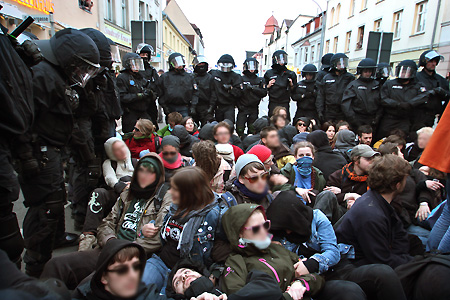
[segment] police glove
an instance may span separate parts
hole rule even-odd
[[[230,84],[224,84],[223,86],[225,89],[226,90],[229,92],[231,91],[232,87],[232,85]]]
[[[441,87],[437,87],[433,89],[434,94],[437,95],[441,96],[442,97],[446,96],[446,91]]]

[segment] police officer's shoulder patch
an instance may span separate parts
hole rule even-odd
[[[130,80],[129,83],[132,87],[133,86],[135,85],[135,81],[134,80]]]
[[[220,80],[222,79],[216,76],[213,78],[218,81],[222,81]]]

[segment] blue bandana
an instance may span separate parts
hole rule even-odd
[[[297,159],[297,169],[301,176],[306,177],[311,175],[312,171],[312,165],[313,161],[312,157],[306,156],[305,156]]]

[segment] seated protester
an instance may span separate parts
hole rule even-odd
[[[186,129],[183,125],[175,125],[175,126],[172,132],[172,135],[178,137],[180,141],[179,150],[179,151],[182,156],[192,158],[192,145],[200,141],[196,136],[190,135]]]
[[[142,281],[147,284],[155,283],[157,287],[157,290],[164,294],[165,288],[170,271],[180,259],[189,258],[202,263],[208,268],[213,264],[211,254],[218,239],[226,239],[221,237],[221,221],[222,215],[220,206],[211,189],[204,172],[199,167],[186,167],[176,172],[171,179],[171,187],[170,192],[173,202],[168,213],[165,218],[160,233],[160,237],[163,244],[157,256],[155,253],[147,262]]]
[[[271,222],[270,232],[274,234],[273,241],[281,243],[285,248],[297,254],[301,258],[302,274],[317,273],[325,275],[326,281],[323,291],[315,298],[320,299],[347,299],[366,299],[364,292],[372,299],[406,299],[399,279],[393,270],[389,266],[378,264],[363,266],[356,268],[350,265],[347,258],[349,251],[347,245],[338,244],[334,230],[330,222],[320,210],[310,208],[299,201],[293,191],[285,191],[278,194],[267,211],[267,217]]]
[[[294,145],[294,153],[296,160],[295,164],[288,163],[285,167],[281,169],[281,174],[288,178],[288,182],[295,190],[302,202],[307,205],[311,203],[314,205],[316,196],[325,188],[326,181],[321,171],[315,167],[312,166],[315,155],[315,147],[309,142],[301,142]]]
[[[350,155],[351,157],[351,151],[354,146],[356,146],[356,139],[355,135],[352,131],[345,129],[338,131],[336,135],[336,140],[335,147],[334,151],[341,154],[347,161],[347,162],[351,162]]]
[[[269,187],[267,182],[270,171],[266,170],[264,164],[260,161],[256,155],[250,154],[243,154],[238,160],[235,165],[236,177],[230,179],[225,185],[225,189],[233,195],[237,203],[237,204],[246,203],[255,203],[264,207],[267,208],[272,201],[272,197],[269,191]]]
[[[111,211],[98,227],[97,238],[99,247],[94,249],[81,252],[68,253],[60,256],[54,256],[45,266],[41,278],[57,278],[63,281],[70,290],[75,289],[82,280],[94,271],[101,250],[108,240],[115,238],[137,243],[144,248],[148,256],[158,251],[161,246],[161,242],[158,236],[158,232],[169,209],[171,202],[171,193],[163,193],[164,173],[163,163],[157,154],[150,153],[139,160],[132,177],[129,189],[124,191],[114,205]]]
[[[216,151],[220,156],[223,159],[228,163],[230,167],[234,167],[235,163],[234,150],[231,144],[217,144],[215,145]]]
[[[320,209],[329,219],[334,224],[350,209],[357,199],[369,190],[367,183],[369,169],[375,156],[379,155],[379,153],[374,151],[370,146],[364,145],[358,145],[353,148],[351,157],[352,162],[346,165],[340,170],[338,170],[331,174],[327,182],[327,186],[323,190],[334,194],[337,198],[322,197],[324,198],[317,199],[314,208]]]
[[[232,146],[233,150],[234,161],[235,161],[243,154],[244,154],[243,150],[237,146],[231,144],[230,142],[232,134],[232,131],[230,126],[227,122],[223,121],[215,125],[213,131],[214,138],[218,144],[228,145],[228,144]]]
[[[372,165],[369,171],[368,183],[371,189],[358,199],[350,211],[346,213],[336,231],[338,242],[353,246],[355,250],[355,257],[352,262],[358,266],[376,263],[386,264],[395,268],[410,261],[414,258],[409,255],[410,248],[410,244],[407,233],[401,221],[391,204],[394,198],[402,192],[405,186],[407,176],[410,174],[411,167],[405,160],[392,154],[388,154],[375,160]]]
[[[146,286],[141,281],[142,274],[145,266],[146,258],[145,250],[138,244],[120,239],[111,239],[106,243],[99,256],[96,264],[95,271],[91,278],[79,286],[74,293],[73,298],[76,299],[96,300],[107,299],[129,299],[162,300],[167,298],[160,296],[153,285]]]
[[[207,123],[202,126],[199,132],[199,134],[198,138],[201,140],[209,140],[214,142],[215,141],[214,138],[213,130],[214,126],[218,124],[218,122],[216,121],[211,122],[213,123]]]
[[[286,108],[282,106],[276,106],[273,111],[273,114],[271,115],[279,115],[283,117],[287,120],[291,119],[290,118],[290,115],[289,117],[286,109]]]
[[[161,144],[161,151],[159,154],[160,158],[162,159],[165,171],[165,182],[169,182],[174,173],[179,169],[186,166],[189,166],[189,162],[185,159],[182,156],[179,152],[180,142],[178,137],[174,136],[167,136],[162,139]]]
[[[257,156],[261,162],[263,162],[264,166],[266,170],[270,170],[271,175],[276,174],[280,174],[280,171],[273,161],[273,156],[271,150],[267,147],[263,145],[255,145],[246,153],[249,154],[253,154]]]
[[[323,122],[321,129],[326,133],[329,143],[332,148],[334,148],[335,141],[336,129],[335,125],[331,122],[325,122],[324,124]],[[318,147],[315,144],[316,148]]]
[[[192,117],[189,116],[182,119],[181,125],[182,125],[185,127],[189,134],[193,135],[193,136],[198,138],[199,133],[198,128],[194,121]]]
[[[365,144],[369,146],[371,146],[373,138],[373,130],[371,126],[369,125],[362,125],[358,128],[358,132],[357,130],[359,144]]]
[[[263,116],[263,117],[257,119],[252,125],[254,129],[255,134],[251,135],[249,135],[243,139],[242,144],[243,142],[243,149],[247,152],[252,145],[258,143],[260,140],[260,133],[263,128],[269,126],[269,120],[267,116]]]
[[[273,126],[279,130],[285,127],[288,123],[288,122],[284,116],[280,115],[273,115],[270,119]]]
[[[280,139],[276,127],[270,126],[263,129],[260,134],[261,139],[260,144],[261,144],[269,148],[274,156],[274,161],[279,169],[283,168],[287,163],[295,163],[295,158],[292,153],[287,146],[280,142]]]
[[[176,299],[191,299],[191,297],[197,297],[206,292],[220,297],[217,299],[226,299],[221,291],[214,286],[210,272],[201,264],[190,259],[184,259],[179,261],[171,271],[168,280],[166,290],[166,296]],[[280,300],[284,298],[279,288],[278,283],[274,278],[264,272],[256,271],[250,272],[245,286],[235,293],[226,297],[230,300],[256,299],[261,300]]]
[[[401,151],[404,152],[404,151],[406,147],[406,135],[403,131],[398,129],[399,130],[391,130],[390,135],[379,140],[373,145],[373,148],[376,149],[384,142],[388,142],[395,143],[399,145]]]
[[[396,212],[408,233],[418,236],[424,245],[426,245],[430,231],[423,226],[422,224],[427,218],[434,206],[432,206],[433,196],[431,192],[427,187],[427,177],[420,171],[416,169],[411,169],[409,176],[407,176],[404,190],[394,198],[391,205],[396,211]],[[403,158],[403,156],[395,143],[384,143],[377,149],[382,155],[393,154]],[[434,184],[432,180],[430,184]]]
[[[216,148],[213,142],[209,141],[201,141],[198,143],[194,144],[193,148],[192,148],[195,161],[193,166],[197,166],[204,171],[210,184],[212,190],[217,193],[223,193],[224,191],[225,182],[230,178],[236,176],[234,168],[217,153]]]
[[[300,118],[296,118],[293,123],[296,128],[298,133],[307,132],[311,132],[311,124],[312,126],[310,119],[306,117],[298,117]]]
[[[96,244],[96,237],[97,229],[103,218],[108,215],[120,194],[124,191],[129,188],[135,165],[137,164],[137,160],[131,158],[131,154],[124,141],[116,137],[112,137],[107,140],[104,145],[105,151],[109,158],[104,161],[102,166],[103,176],[106,184],[106,188],[97,188],[91,193],[91,197],[89,202],[85,220],[80,238],[78,251],[85,251],[93,248]]]
[[[294,137],[296,136],[297,132],[296,128],[294,126],[290,125],[287,125],[281,129],[278,130],[278,134],[279,136],[280,142],[289,147],[290,147],[293,145],[294,141]]]
[[[440,171],[427,166],[423,166],[419,169],[427,178],[426,184],[428,189],[432,192],[433,196],[433,201],[431,206],[434,207],[438,206],[442,201],[446,200],[447,196],[446,190],[447,184],[447,177],[446,173]],[[432,227],[431,224],[428,225]]]
[[[309,134],[309,132],[303,132],[296,134],[293,138],[293,143],[291,147],[292,150],[295,145],[296,144],[303,141],[307,141],[307,137]]]
[[[311,133],[306,136],[306,140],[314,145],[315,149],[316,149],[315,158],[312,165],[322,171],[324,176],[327,181],[329,176],[336,171],[341,169],[348,162],[340,154],[333,151],[329,143],[329,135],[323,131],[318,130]]]
[[[139,154],[144,150],[148,150],[151,152],[158,152],[161,140],[154,131],[154,125],[150,120],[146,119],[139,119],[134,127],[133,132],[128,135],[125,135],[123,139],[130,150],[132,158],[139,159]]]
[[[319,275],[300,275],[300,268],[299,257],[292,252],[277,244],[271,243],[271,236],[268,231],[270,228],[270,221],[266,219],[264,207],[254,204],[241,204],[231,207],[224,215],[222,221],[225,232],[231,245],[232,253],[226,261],[222,279],[222,286],[225,293],[230,294],[236,293],[246,285],[247,277],[251,271],[258,270],[266,273],[277,280],[280,289],[283,293],[283,299],[302,299],[306,296],[315,296],[320,293],[324,282],[323,278]]]
[[[336,133],[341,131],[344,130],[351,130],[350,125],[347,121],[339,121],[336,125]]]
[[[157,133],[160,137],[164,137],[170,135],[171,135],[173,130],[176,125],[180,125],[183,119],[182,115],[178,112],[172,112],[167,115],[167,123],[169,124],[159,130]]]
[[[242,150],[244,150],[243,144],[241,138],[236,134],[235,133],[235,126],[234,124],[231,120],[227,119],[226,119],[222,122],[226,122],[229,125],[230,131],[231,134],[229,143],[233,145],[234,146],[238,147]]]
[[[405,158],[409,161],[414,163],[413,167],[419,169],[422,165],[418,162],[420,158],[423,151],[427,145],[434,131],[434,129],[430,127],[423,127],[416,132],[417,134],[417,142],[415,143],[408,144],[405,150]]]

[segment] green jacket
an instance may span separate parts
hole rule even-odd
[[[313,168],[313,173],[310,175],[315,176],[314,184],[312,186],[313,190],[315,190],[319,192],[319,193],[322,192],[326,185],[326,181],[322,171],[315,167],[311,167]],[[294,185],[295,181],[295,172],[294,168],[297,167],[289,162],[288,164],[280,170],[282,175],[283,175],[289,179],[288,184],[292,186]],[[284,190],[286,189],[282,189],[280,190]]]
[[[166,125],[166,126],[157,131],[158,136],[163,137],[171,135],[171,131],[169,131],[169,125]]]
[[[260,207],[262,207],[255,204],[240,204],[230,208],[224,215],[222,219],[223,228],[231,245],[232,252],[226,261],[222,281],[222,288],[225,293],[230,295],[238,291],[245,286],[248,274],[253,270],[258,270],[266,273],[271,276],[279,283],[280,289],[284,292],[290,284],[298,278],[309,290],[305,293],[306,297],[303,299],[308,299],[308,296],[314,296],[319,292],[324,284],[324,280],[320,275],[314,274],[309,274],[295,279],[295,273],[294,264],[298,262],[300,257],[280,245],[272,243],[266,250],[260,250],[253,245],[249,244],[243,248],[239,244],[239,237],[240,231],[253,211]],[[285,299],[292,299],[286,291],[283,295]]]

